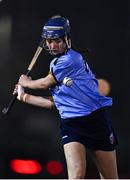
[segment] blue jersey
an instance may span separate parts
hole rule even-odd
[[[50,71],[56,80],[58,84],[54,87],[50,89],[55,104],[59,112],[62,119],[72,118],[81,116],[85,116],[98,109],[102,107],[109,106],[113,105],[112,104],[112,98],[103,96],[99,93],[98,86],[98,82],[94,75],[80,53],[77,52],[72,49],[70,49],[64,54],[58,58],[55,58],[51,61],[50,66]],[[65,77],[67,77],[71,78],[72,82],[71,86],[66,86],[63,82],[63,81]]]

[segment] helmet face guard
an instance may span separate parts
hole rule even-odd
[[[50,18],[47,23],[46,22],[43,28],[42,35],[43,40],[44,39],[56,39],[60,38],[64,39],[67,45],[67,48],[70,48],[71,47],[70,34],[70,27],[69,20],[65,18],[60,16],[55,16],[57,17]]]

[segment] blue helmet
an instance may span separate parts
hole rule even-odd
[[[70,38],[70,27],[69,20],[59,15],[55,16],[54,16],[48,20],[45,24],[43,28],[42,34],[42,38],[46,39],[50,39],[63,38],[66,36]]]

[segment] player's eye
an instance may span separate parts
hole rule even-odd
[[[50,44],[54,41],[51,39],[47,39],[46,42]]]
[[[56,39],[48,39],[45,41],[49,44],[54,43],[58,43],[56,44],[63,42],[63,40],[58,38]]]
[[[56,42],[59,43],[63,41],[62,39],[55,39]]]

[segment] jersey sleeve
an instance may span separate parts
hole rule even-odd
[[[74,69],[73,67],[73,63],[71,59],[69,58],[63,57],[59,59],[58,59],[55,65],[53,65],[52,69],[51,67],[51,72],[54,77],[55,78],[57,82],[59,82],[64,81],[62,80],[66,77],[71,77],[73,73]]]

